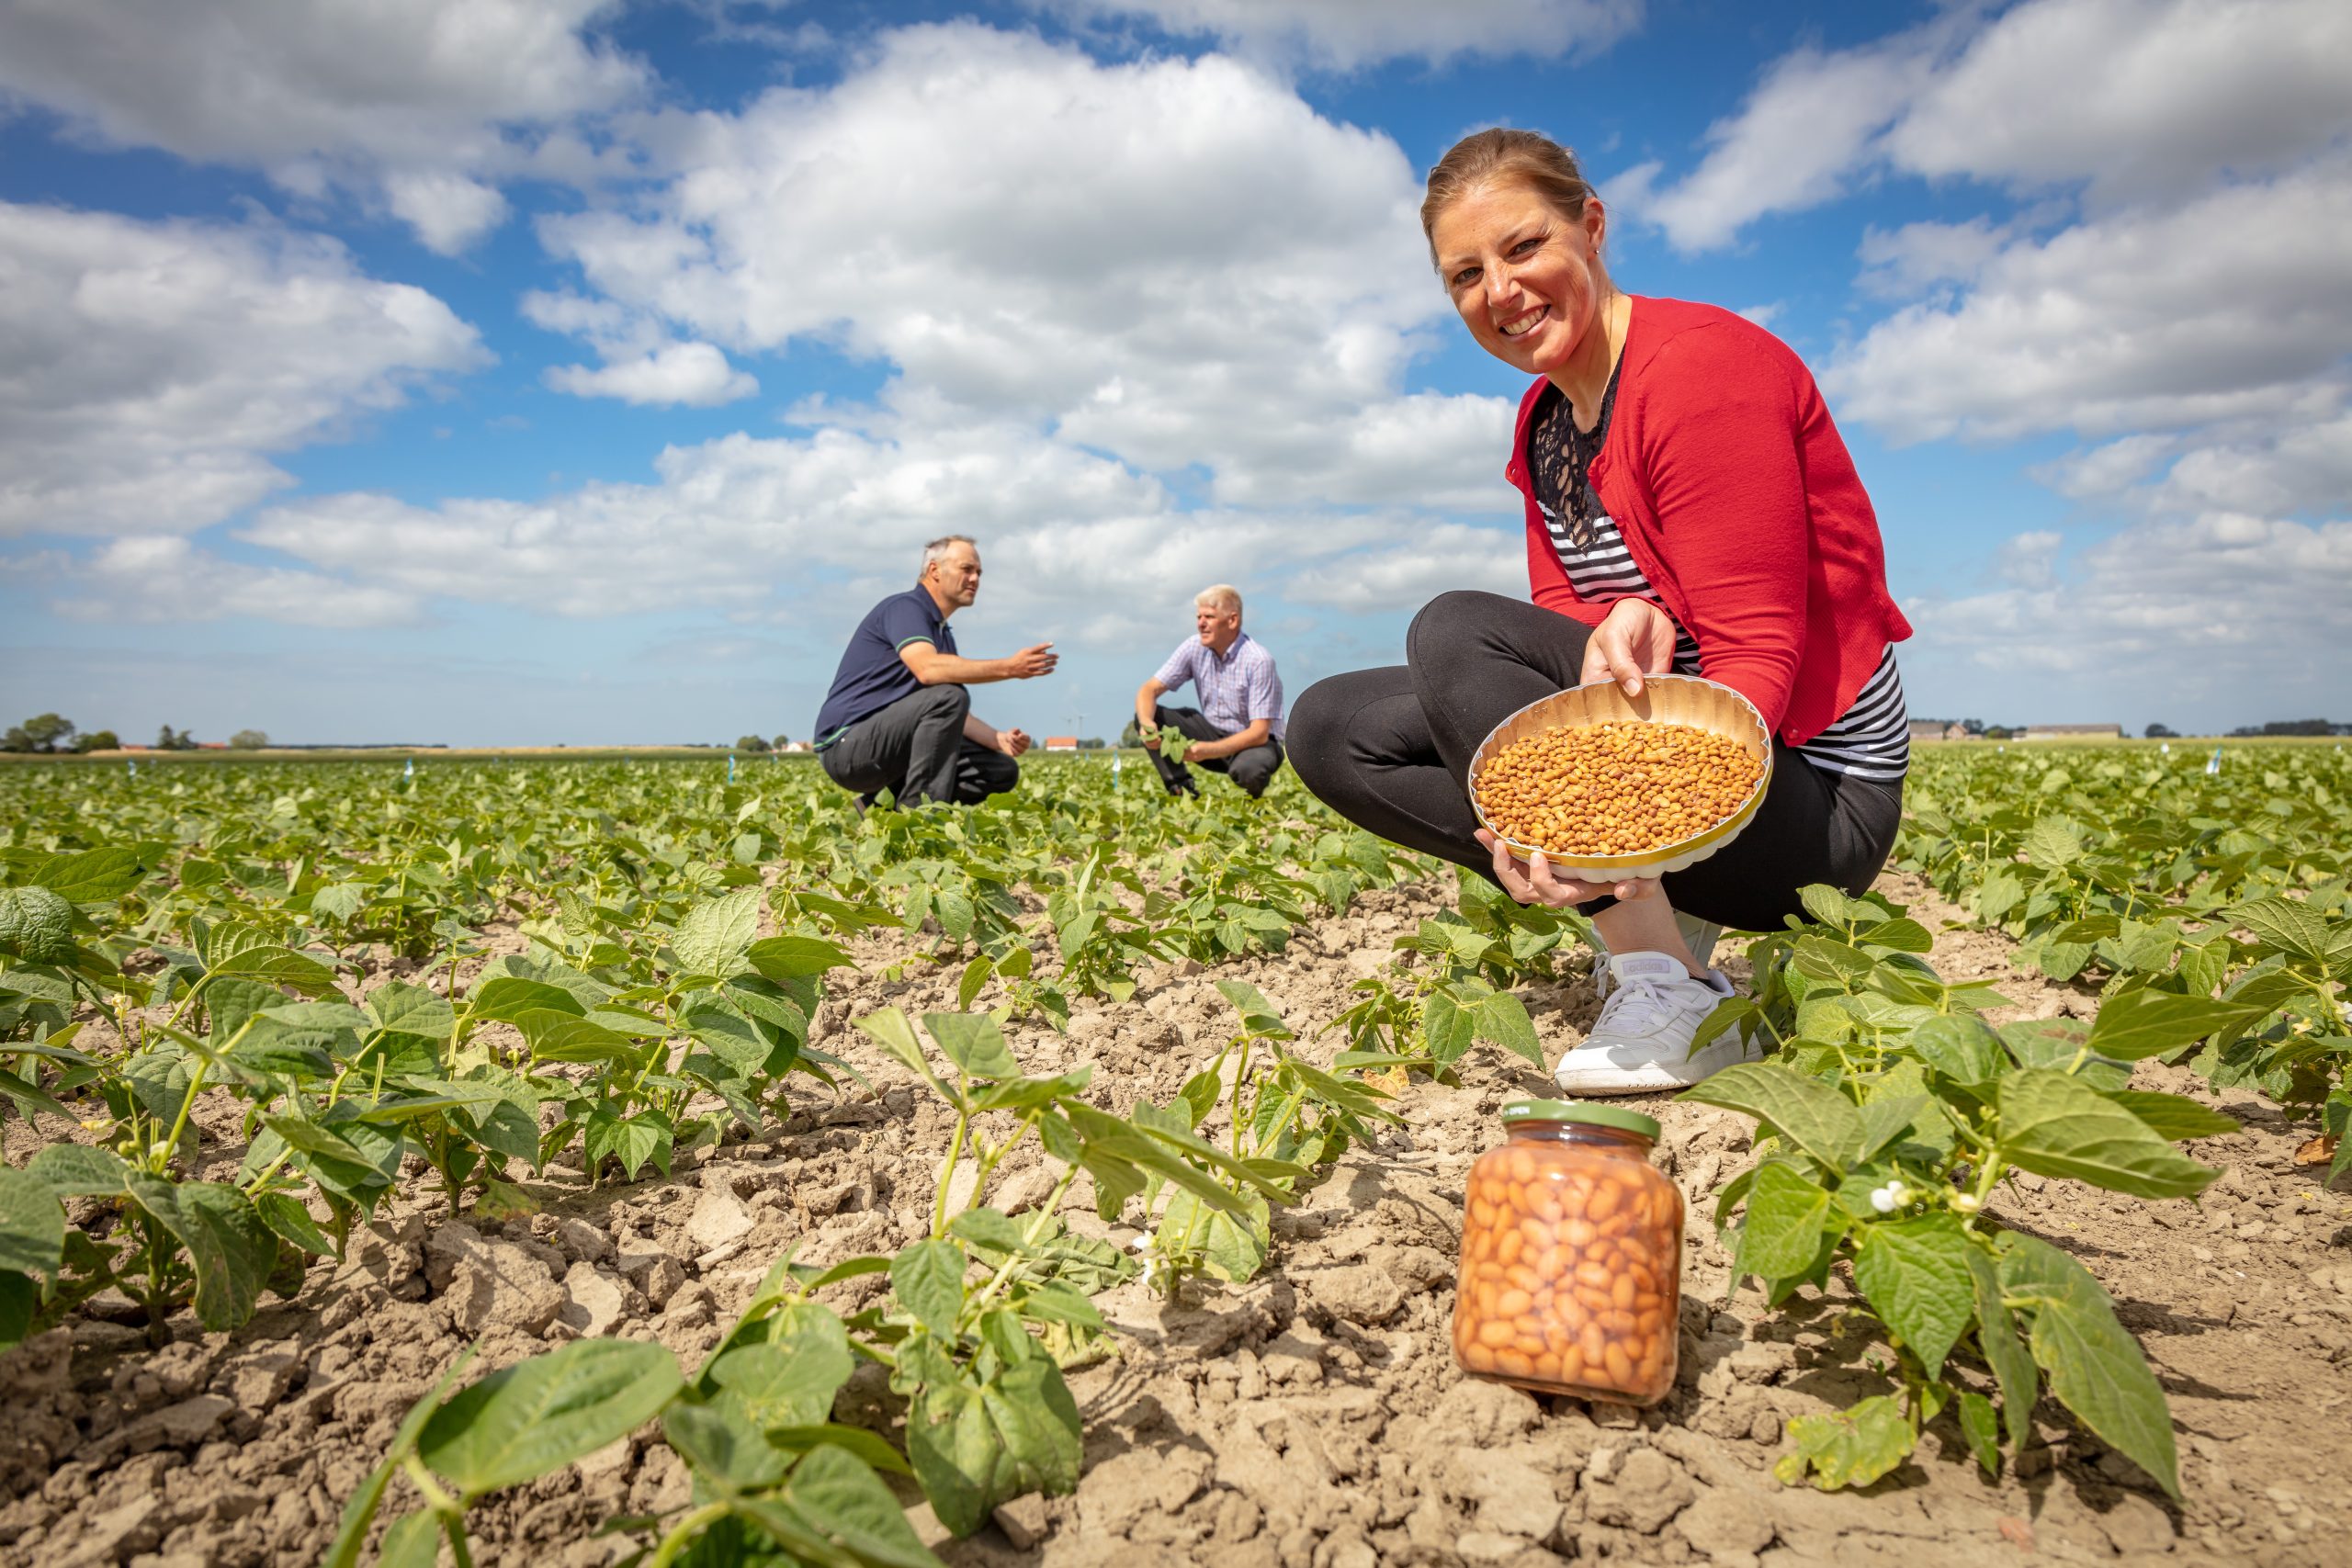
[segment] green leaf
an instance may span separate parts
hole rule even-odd
[[[1042,1357],[1009,1368],[996,1380],[977,1389],[925,1390],[914,1399],[907,1422],[909,1457],[941,1523],[959,1537],[978,1531],[995,1506],[1034,1489],[1063,1494],[1075,1489],[1082,1460],[1079,1413],[1057,1365]]]
[[[1442,987],[1426,997],[1419,1023],[1423,1047],[1435,1067],[1442,1072],[1465,1054],[1476,1036],[1477,1020],[1473,1012],[1461,1007],[1450,991]]]
[[[1968,1255],[1973,1248],[1958,1218],[1946,1213],[1899,1222],[1861,1225],[1853,1269],[1855,1282],[1882,1321],[1918,1357],[1930,1381],[1940,1378],[1945,1358],[1973,1324],[1975,1316]]]
[[[142,1173],[132,1173],[127,1182],[132,1201],[178,1240],[187,1254],[197,1280],[193,1306],[198,1320],[209,1331],[226,1331],[249,1320],[277,1262],[277,1242],[246,1195],[232,1186],[209,1182],[175,1183]]]
[[[231,954],[209,971],[215,976],[249,978],[275,986],[288,987],[314,998],[337,994],[334,971],[308,955],[280,947],[251,947]]]
[[[1531,1019],[1520,998],[1510,992],[1497,990],[1485,997],[1476,1012],[1476,1034],[1480,1037],[1532,1063],[1539,1070],[1546,1066],[1544,1052]]]
[[[528,1042],[534,1061],[593,1064],[600,1062],[633,1063],[639,1059],[641,1048],[629,1038],[576,1014],[549,1008],[520,1008],[511,1019]],[[530,984],[504,980],[501,984]]]
[[[436,1568],[442,1531],[440,1516],[428,1510],[420,1510],[401,1517],[387,1529],[378,1551],[375,1568]]]
[[[944,1337],[952,1337],[964,1303],[967,1258],[960,1247],[944,1238],[915,1243],[899,1253],[890,1265],[891,1284],[899,1302],[925,1326]]]
[[[68,963],[77,948],[73,934],[74,909],[70,902],[51,889],[38,886],[0,889],[0,953],[12,953],[34,964]]]
[[[2121,1089],[2102,1090],[2107,1099],[2135,1115],[2161,1138],[2170,1141],[2221,1135],[2237,1130],[2240,1124],[2233,1119],[2186,1097],[2166,1093]]]
[[[82,1145],[54,1144],[40,1148],[27,1164],[26,1172],[40,1179],[57,1196],[117,1196],[124,1193],[134,1168],[112,1151]]]
[[[2101,1438],[2137,1464],[2178,1502],[2180,1496],[2175,1440],[2165,1397],[2136,1342],[2115,1318],[2111,1300],[2094,1277],[2074,1259],[2041,1239],[2012,1232],[2004,1235],[1999,1274],[2003,1296],[2031,1316],[2030,1341],[2034,1360],[2048,1373],[2052,1393]]]
[[[50,1185],[30,1172],[0,1167],[0,1268],[34,1275],[55,1276],[63,1252],[65,1225],[62,1205]]]
[[[827,1444],[811,1449],[794,1468],[782,1492],[772,1498],[740,1502],[736,1508],[797,1556],[814,1564],[845,1563],[859,1568],[944,1568],[922,1544],[898,1499],[865,1463],[840,1445]]]
[[[166,847],[159,843],[144,843],[53,855],[28,867],[19,881],[45,887],[75,905],[110,903],[151,875],[165,858]]]
[[[2231,1004],[2145,988],[2124,991],[2103,1001],[2093,1022],[2087,1043],[2095,1054],[2115,1060],[2135,1060],[2177,1049],[2200,1040],[2238,1017],[2242,1010]]]
[[[390,1032],[410,1034],[431,1040],[447,1040],[455,1032],[455,1013],[445,998],[428,988],[401,980],[390,980],[367,995],[363,1006],[381,1028]]]
[[[1849,1410],[1792,1418],[1786,1427],[1798,1448],[1777,1463],[1774,1473],[1786,1484],[1795,1485],[1811,1474],[1814,1485],[1824,1491],[1871,1484],[1892,1471],[1912,1453],[1916,1439],[1901,1404],[1888,1395],[1867,1397]]]
[[[780,935],[753,942],[745,952],[746,962],[764,978],[780,984],[791,979],[820,976],[835,967],[854,967],[854,960],[847,952],[830,941],[801,935]]]
[[[1971,1391],[1960,1393],[1957,1416],[1963,1438],[1987,1479],[1997,1478],[2000,1463],[1999,1423],[1992,1403],[1985,1395]]]
[[[729,1348],[712,1361],[703,1379],[712,1392],[712,1402],[734,1409],[755,1428],[808,1426],[827,1420],[838,1392],[853,1373],[854,1362],[845,1330],[834,1314],[810,1302],[786,1302],[781,1304],[765,1325],[767,1338]]]
[[[2030,864],[2046,869],[2063,867],[2079,858],[2083,852],[2083,829],[2080,825],[2063,816],[2038,818],[2025,834],[2020,847]]]
[[[624,1120],[609,1106],[599,1106],[589,1117],[583,1134],[583,1154],[593,1172],[608,1157],[619,1160],[629,1180],[634,1180],[646,1164],[652,1163],[666,1173],[676,1132],[660,1111],[649,1109]]]
[[[472,1018],[519,1023],[535,1010],[582,1019],[588,1008],[572,991],[547,982],[502,973],[477,983],[467,1005]]]
[[[545,1475],[625,1435],[660,1412],[683,1386],[672,1352],[660,1345],[601,1337],[578,1341],[498,1371],[464,1390],[434,1413],[418,1437],[418,1454],[431,1469],[460,1488],[467,1500]]]
[[[836,1447],[851,1454],[875,1469],[911,1477],[914,1472],[906,1459],[884,1438],[866,1428],[836,1423],[822,1423],[805,1426],[771,1427],[765,1434],[769,1443],[789,1454],[800,1454],[823,1446]]]
[[[1214,1275],[1234,1284],[1248,1281],[1262,1266],[1271,1246],[1270,1211],[1264,1197],[1253,1192],[1244,1196],[1249,1208],[1241,1213],[1208,1208],[1190,1192],[1181,1191],[1171,1194],[1159,1224],[1163,1237],[1190,1236]]]
[[[914,1032],[913,1026],[899,1008],[888,1007],[854,1020],[854,1026],[876,1041],[888,1054],[944,1093],[948,1092],[933,1070]]]
[[[747,966],[746,954],[755,937],[763,890],[754,884],[699,903],[687,911],[672,933],[670,945],[689,972],[725,979]]]
[[[987,1013],[924,1013],[922,1023],[944,1053],[967,1076],[991,1079],[1019,1077],[1022,1070],[1005,1043],[995,1019]]]
[[[334,1251],[334,1243],[318,1224],[299,1199],[285,1192],[264,1193],[254,1200],[256,1211],[274,1235],[313,1256],[325,1256]]]
[[[2228,919],[2255,932],[2269,949],[2325,966],[2330,964],[2333,946],[2327,919],[2303,901],[2274,897],[2246,904],[2228,911]]]
[[[1911,1032],[1908,1043],[1928,1067],[1962,1084],[1973,1086],[1991,1082],[2008,1067],[2008,1057],[1997,1034],[1979,1019],[1973,1016],[1941,1015],[1925,1021]]]
[[[2049,1068],[2022,1068],[2005,1076],[1998,1088],[1999,1152],[2012,1165],[2043,1176],[2080,1179],[2103,1188],[2145,1198],[2193,1197],[2222,1174],[2181,1155],[2136,1116],[2078,1078]]]
[[[1859,1159],[1866,1140],[1863,1123],[1856,1107],[1827,1084],[1771,1062],[1736,1064],[1714,1074],[1678,1097],[1741,1111],[1770,1124],[1826,1166],[1839,1172]]]
[[[1283,1021],[1278,1011],[1255,987],[1241,981],[1220,979],[1216,982],[1217,989],[1241,1015],[1246,1032],[1253,1035],[1283,1040],[1295,1038],[1295,1033]]]
[[[770,1443],[762,1431],[728,1406],[673,1403],[662,1414],[663,1435],[671,1447],[691,1466],[698,1483],[717,1484],[730,1493],[763,1490],[781,1480],[789,1463],[789,1456]]]
[[[1800,1275],[1810,1268],[1820,1251],[1824,1224],[1829,1217],[1833,1196],[1787,1164],[1774,1161],[1759,1168],[1747,1193],[1747,1213],[1739,1236],[1736,1271],[1776,1281]]]

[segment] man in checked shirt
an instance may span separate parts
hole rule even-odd
[[[1197,794],[1187,762],[1194,761],[1228,776],[1253,798],[1260,797],[1283,761],[1283,689],[1272,655],[1241,630],[1242,600],[1233,586],[1219,584],[1202,591],[1195,602],[1196,637],[1184,642],[1136,692],[1136,723],[1170,794]],[[1158,699],[1190,682],[1197,687],[1200,708],[1165,706]],[[1182,762],[1171,761],[1163,751],[1160,729],[1172,728],[1189,739]]]

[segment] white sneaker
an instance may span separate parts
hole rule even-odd
[[[1675,916],[1678,928],[1693,963],[1702,968],[1711,966],[1713,951],[1724,930],[1722,926],[1678,910]],[[1593,973],[1596,994],[1605,1001],[1610,989],[1610,975],[1607,963],[1610,954],[1604,940],[1595,931],[1590,939],[1600,961],[1596,964]]]
[[[1679,961],[1659,953],[1616,954],[1609,960],[1604,1006],[1586,1042],[1565,1055],[1555,1074],[1560,1088],[1573,1095],[1601,1096],[1655,1092],[1687,1087],[1734,1063],[1762,1056],[1738,1029],[1728,1031],[1694,1055],[1690,1048],[1697,1028],[1733,989],[1720,972],[1711,970],[1706,980],[1692,978]]]

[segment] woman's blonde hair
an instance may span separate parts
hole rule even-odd
[[[1454,144],[1430,172],[1420,216],[1433,266],[1439,265],[1433,241],[1434,222],[1452,203],[1469,191],[1499,180],[1526,187],[1571,220],[1582,219],[1586,203],[1596,195],[1571,152],[1540,132],[1498,127],[1476,132]]]

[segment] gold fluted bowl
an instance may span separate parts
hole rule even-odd
[[[1770,734],[1755,706],[1733,688],[1696,676],[1661,674],[1645,678],[1641,696],[1630,699],[1614,681],[1580,685],[1541,699],[1507,716],[1489,732],[1475,754],[1468,772],[1471,803],[1481,826],[1490,829],[1523,861],[1537,851],[1496,830],[1478,802],[1477,784],[1489,760],[1504,747],[1531,736],[1559,728],[1626,721],[1680,724],[1726,737],[1747,751],[1761,769],[1755,785],[1736,810],[1697,834],[1635,854],[1593,856],[1573,863],[1554,857],[1554,874],[1587,883],[1655,878],[1701,862],[1727,844],[1752,820],[1770,784],[1773,763]]]

